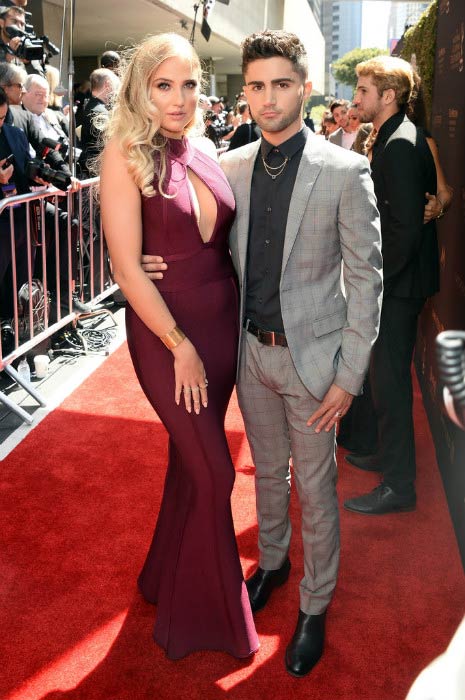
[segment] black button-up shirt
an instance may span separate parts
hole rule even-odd
[[[279,291],[284,241],[290,202],[304,146],[309,132],[305,125],[299,132],[277,147],[263,139],[254,167],[251,189],[249,231],[247,260],[246,317],[262,329],[278,332],[284,331],[280,302]],[[274,179],[266,172],[262,157],[272,169],[271,173],[280,173],[279,167],[287,156],[289,160],[282,172]]]

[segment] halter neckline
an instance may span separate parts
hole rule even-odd
[[[167,151],[169,158],[187,166],[194,156],[194,150],[188,139],[185,136],[180,139],[172,138],[167,138]]]

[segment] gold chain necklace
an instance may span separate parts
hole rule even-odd
[[[286,166],[290,159],[289,157],[285,156],[283,163],[278,166],[273,167],[267,164],[262,153],[261,155],[262,161],[265,171],[273,180],[277,178],[284,170]],[[278,171],[273,173],[272,171]]]

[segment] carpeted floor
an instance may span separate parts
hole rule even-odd
[[[339,582],[328,618],[326,651],[322,660],[306,679],[293,679],[284,670],[283,653],[294,628],[298,611],[298,585],[302,570],[298,504],[292,499],[294,532],[291,554],[293,567],[288,584],[274,593],[269,605],[255,617],[262,647],[253,659],[241,662],[221,653],[197,653],[177,662],[170,662],[150,638],[156,610],[141,600],[134,583],[149,544],[161,497],[166,457],[166,434],[138,387],[124,345],[57,409],[36,428],[3,463],[0,482],[2,548],[0,554],[1,637],[0,642],[0,696],[12,700],[146,700],[183,699],[282,700],[402,700],[418,672],[445,648],[465,611],[465,582],[425,416],[416,395],[418,503],[417,512],[369,518],[342,511],[342,552]],[[232,506],[245,576],[255,568],[256,556],[253,468],[236,402],[231,403],[226,427],[237,472]],[[340,500],[375,486],[378,476],[356,470],[343,462],[340,452]]]

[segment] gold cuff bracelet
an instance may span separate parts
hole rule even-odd
[[[176,325],[170,332],[160,337],[160,339],[163,343],[169,350],[173,349],[181,343],[186,337],[182,330]]]

